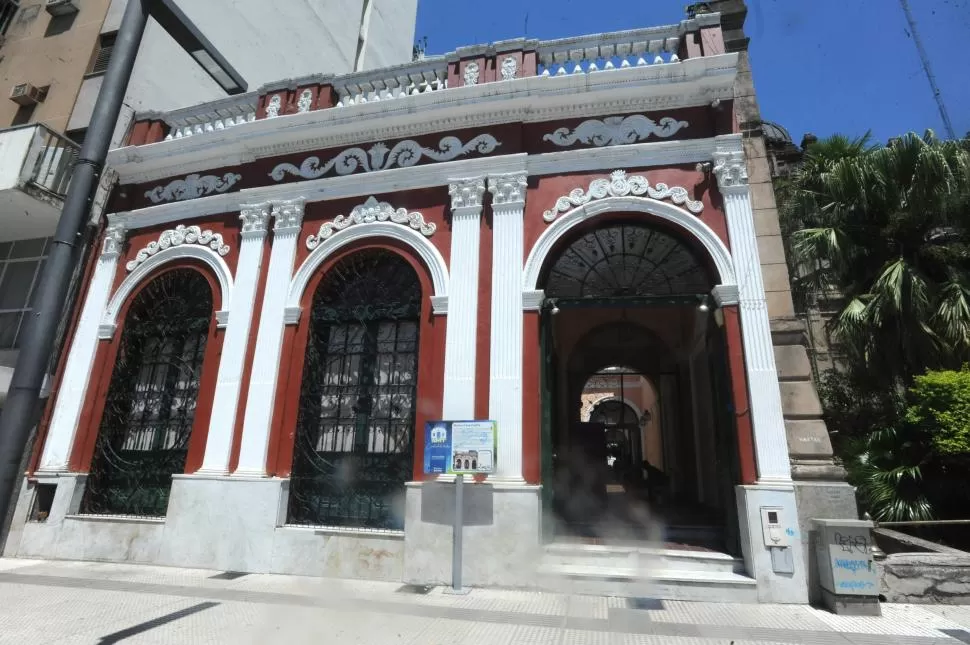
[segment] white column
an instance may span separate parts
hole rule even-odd
[[[524,481],[522,475],[523,419],[522,398],[523,350],[523,316],[522,275],[524,260],[523,244],[524,212],[527,181],[524,173],[488,176],[488,188],[492,195],[493,235],[491,312],[489,417],[498,423],[498,456],[496,478],[509,481]]]
[[[480,221],[485,182],[483,177],[453,181],[449,186],[452,210],[452,225],[448,317],[445,352],[445,366],[443,400],[443,418],[451,420],[474,420],[475,389],[476,345],[478,326],[478,291],[480,240]]]
[[[275,402],[285,322],[284,318],[286,297],[294,270],[294,262],[304,211],[304,200],[274,203],[272,213],[275,220],[272,246],[257,337],[257,343],[246,404],[240,455],[235,475],[265,476],[266,472],[266,458]]]
[[[744,156],[740,139],[733,139],[719,146],[714,154],[715,164],[714,170],[725,204],[725,212],[738,285],[739,309],[759,482],[791,482],[791,474],[780,392],[754,223]]]
[[[242,205],[240,218],[242,225],[240,251],[235,276],[232,298],[232,308],[225,334],[214,396],[211,418],[203,463],[199,472],[213,474],[226,474],[228,470],[245,361],[248,349],[251,324],[258,282],[263,259],[263,250],[271,204]]]
[[[68,470],[68,464],[87,390],[91,371],[98,347],[100,323],[110,296],[126,231],[123,226],[111,224],[109,218],[109,226],[105,234],[101,256],[98,260],[87,293],[77,328],[75,332],[60,385],[41,459],[39,470],[48,472]]]

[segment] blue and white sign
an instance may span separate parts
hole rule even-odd
[[[433,421],[426,424],[425,439],[424,468],[425,474],[488,474],[493,472],[496,455],[496,424],[492,421]]]

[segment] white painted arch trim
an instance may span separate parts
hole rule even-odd
[[[578,207],[560,216],[543,232],[535,243],[526,260],[523,283],[523,291],[532,291],[539,288],[538,282],[544,266],[550,254],[558,242],[574,228],[584,222],[601,214],[613,212],[636,212],[647,213],[672,223],[702,244],[714,263],[721,285],[736,285],[736,273],[730,252],[714,231],[696,216],[674,205],[647,197],[628,196],[624,197],[607,197]]]
[[[287,295],[285,320],[287,324],[295,324],[299,318],[302,297],[311,278],[327,258],[340,249],[358,240],[373,238],[383,238],[396,240],[414,249],[430,273],[434,290],[433,299],[436,311],[440,313],[440,303],[444,303],[444,310],[447,311],[447,301],[449,285],[449,274],[447,265],[439,250],[425,237],[418,232],[398,224],[387,222],[373,222],[349,228],[339,232],[322,243],[309,255],[297,271],[292,280]]]
[[[223,258],[210,248],[196,245],[182,245],[163,250],[140,265],[127,276],[117,289],[106,307],[99,330],[99,338],[104,339],[112,338],[117,327],[117,318],[122,307],[135,288],[149,275],[159,267],[179,260],[190,259],[199,260],[211,268],[217,279],[221,293],[222,308],[215,312],[218,327],[222,328],[227,325],[234,283],[230,269]]]

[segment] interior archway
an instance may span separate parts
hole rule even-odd
[[[559,536],[654,540],[695,548],[733,548],[733,485],[740,482],[731,467],[733,446],[726,382],[722,374],[726,365],[720,330],[712,317],[715,304],[708,294],[717,282],[717,274],[699,246],[661,224],[637,215],[619,214],[579,226],[550,253],[539,283],[547,295],[542,317],[545,442],[552,454],[545,460],[543,478],[553,480],[551,507],[556,510],[555,531]]]

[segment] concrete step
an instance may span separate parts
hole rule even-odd
[[[696,551],[664,548],[660,546],[635,546],[589,545],[570,543],[554,543],[546,546],[542,564],[557,566],[572,565],[599,568],[606,570],[661,570],[694,571],[717,573],[744,573],[744,561],[728,554],[710,551]]]
[[[596,566],[572,564],[543,564],[540,569],[539,584],[541,588],[556,592],[606,596],[711,602],[758,603],[757,581],[741,574],[729,572],[668,569],[657,569],[607,568]]]

